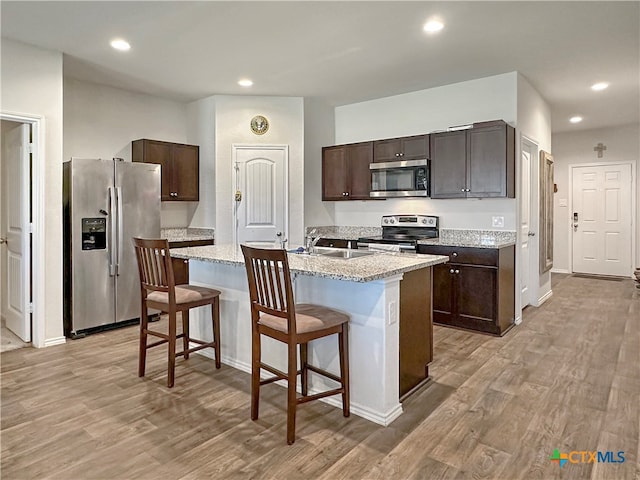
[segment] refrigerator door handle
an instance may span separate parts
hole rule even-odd
[[[123,207],[122,190],[119,186],[115,188],[116,192],[118,217],[118,241],[117,256],[116,271],[116,275],[119,275],[119,266],[121,262],[121,253],[123,249],[123,235],[124,229],[123,220],[124,216]]]
[[[109,276],[116,276],[116,217],[116,195],[114,187],[108,187],[110,211],[109,220],[110,235],[109,242]]]

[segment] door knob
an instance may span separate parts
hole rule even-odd
[[[528,236],[532,237],[536,235],[535,232],[528,232]]]
[[[0,237],[0,244],[4,244],[7,243],[7,239],[2,237]]]
[[[576,223],[573,224],[574,232],[577,231],[578,227],[578,224]]]

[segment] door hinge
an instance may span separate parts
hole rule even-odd
[[[34,153],[34,145],[33,143],[29,143],[28,146],[28,152],[30,153]]]
[[[32,314],[33,312],[33,304],[31,301],[27,306],[27,313]]]
[[[33,223],[29,223],[28,226],[28,233],[33,233]]]

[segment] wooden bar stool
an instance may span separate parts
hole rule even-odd
[[[213,289],[185,284],[176,286],[170,257],[168,241],[164,239],[149,239],[133,238],[139,270],[141,295],[140,339],[138,376],[143,377],[145,373],[146,357],[146,349],[168,343],[168,374],[167,387],[174,387],[175,356],[182,356],[187,360],[190,353],[209,347],[214,349],[216,368],[220,368],[219,296],[221,292]],[[211,304],[212,315],[213,341],[209,342],[189,337],[189,309]],[[148,308],[153,308],[168,313],[169,321],[168,334],[148,329]],[[177,311],[182,313],[183,332],[177,336],[176,321]],[[183,338],[183,351],[176,353],[176,340]],[[161,340],[147,344],[147,335],[161,338]],[[189,349],[190,342],[199,345]]]
[[[342,394],[343,414],[346,418],[350,415],[349,404],[348,327],[349,315],[324,306],[309,304],[295,304],[294,299],[286,250],[282,250],[254,248],[242,245],[248,280],[251,306],[252,336],[251,415],[252,420],[258,420],[260,386],[279,380],[287,380],[287,444],[293,444],[295,440],[295,428],[296,408],[300,404],[337,394]],[[308,363],[308,341],[338,333],[340,377]],[[288,344],[288,365],[286,373],[266,364],[261,361],[261,334]],[[339,383],[341,387],[312,395],[308,395],[308,371],[315,372]],[[302,395],[298,396],[296,390],[297,374],[301,374]],[[264,369],[275,376],[264,380],[260,379],[260,369]],[[300,370],[297,369],[297,351],[298,345],[300,350]]]

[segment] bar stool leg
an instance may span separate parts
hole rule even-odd
[[[308,344],[303,342],[300,346],[300,353],[301,375],[301,387],[303,396],[307,396],[308,392],[308,371],[307,367],[308,363]]]
[[[295,344],[288,344],[288,380],[287,417],[287,443],[290,445],[294,443],[295,439],[295,426],[297,402],[296,391],[297,369],[297,349]]]
[[[251,390],[251,420],[258,420],[259,410],[260,380],[261,351],[260,336],[261,335],[255,334],[252,337],[252,367]]]
[[[340,368],[341,381],[343,389],[342,397],[343,409],[343,417],[350,417],[350,406],[349,383],[349,360],[348,333],[348,324],[342,324],[342,331],[338,334],[339,338],[339,346]]]
[[[143,299],[142,303],[140,325],[139,353],[139,361],[138,376],[142,378],[145,374],[146,364],[147,339],[148,317],[146,303]]]
[[[183,342],[184,356],[183,354],[185,360],[189,358],[189,352],[188,354],[189,344],[189,311],[185,310],[181,312],[183,331]]]
[[[215,365],[218,370],[221,366],[221,357],[220,334],[220,316],[219,301],[219,297],[216,297],[214,301],[211,305],[212,312],[213,330],[213,335],[215,346],[214,345],[215,359]]]
[[[168,353],[168,378],[167,385],[170,389],[174,384],[175,368],[175,358],[176,336],[176,311],[174,310],[169,312]]]

